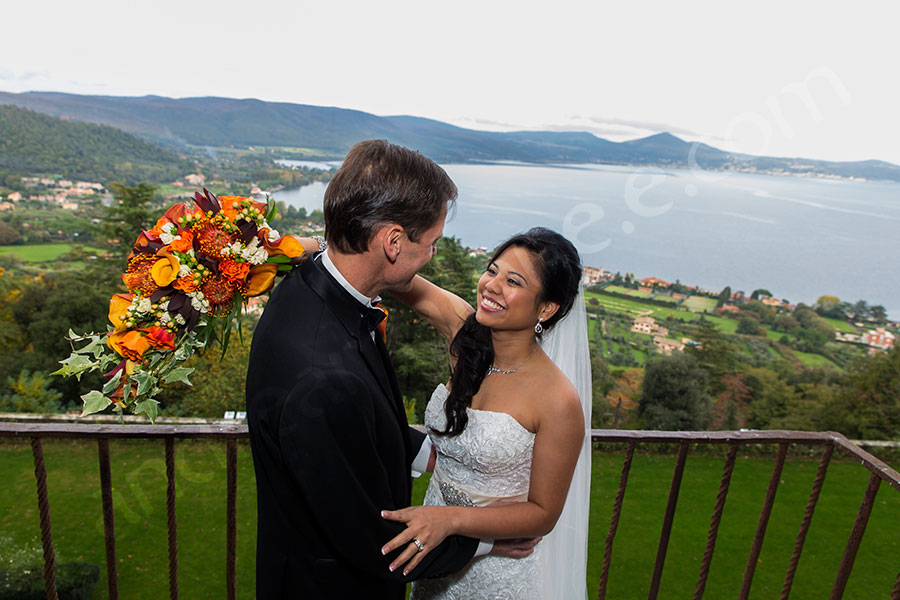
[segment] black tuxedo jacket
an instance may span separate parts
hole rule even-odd
[[[411,498],[411,463],[425,436],[408,426],[394,372],[379,334],[374,341],[361,316],[366,309],[334,280],[318,260],[307,260],[275,287],[253,336],[246,386],[247,412],[258,494],[257,591],[258,600],[290,598],[317,599],[368,598],[403,599],[406,580],[445,575],[459,570],[473,557],[478,541],[455,535],[433,550],[407,578],[400,569],[392,574],[387,567],[399,551],[383,557],[379,549],[405,526],[382,519],[379,511],[409,506]]]

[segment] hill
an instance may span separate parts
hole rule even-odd
[[[161,144],[173,146],[260,146],[277,149],[302,148],[317,156],[341,158],[355,141],[380,137],[416,149],[441,162],[516,161],[539,163],[603,163],[770,173],[780,174],[862,178],[900,181],[900,166],[876,160],[848,163],[792,158],[763,157],[730,153],[705,144],[686,141],[667,133],[619,143],[599,138],[587,132],[559,132],[545,131],[489,132],[462,128],[427,118],[407,116],[381,117],[357,110],[245,99],[207,97],[175,99],[156,96],[133,97],[89,96],[50,92],[0,93],[0,104],[12,104],[58,117],[112,126]]]
[[[183,169],[183,161],[170,152],[119,129],[104,125],[66,121],[29,110],[6,105],[0,107],[0,169],[21,173],[61,175],[68,178],[96,181],[161,181],[177,177]]]

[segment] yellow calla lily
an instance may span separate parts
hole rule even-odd
[[[160,257],[153,265],[151,269],[151,276],[153,280],[158,286],[163,287],[167,286],[177,279],[180,267],[180,263],[176,257],[167,253],[161,253],[157,255]]]

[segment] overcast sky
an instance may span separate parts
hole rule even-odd
[[[91,0],[34,2],[4,2],[0,86],[3,91],[53,90],[87,94],[252,97],[268,100],[350,108],[382,115],[406,114],[429,117],[472,128],[498,130],[536,129],[585,130],[618,141],[667,130],[686,139],[706,141],[724,149],[750,153],[841,160],[883,159],[900,164],[900,81],[898,77],[900,2],[680,1],[496,1],[492,0],[321,2],[257,0],[239,3],[160,0],[137,2]]]

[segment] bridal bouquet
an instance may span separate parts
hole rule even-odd
[[[154,398],[164,384],[180,381],[189,384],[188,376],[194,370],[181,365],[197,351],[219,338],[225,352],[233,323],[239,323],[246,299],[269,292],[277,275],[289,271],[303,253],[303,248],[293,236],[281,236],[267,224],[275,215],[274,202],[261,203],[245,197],[215,195],[205,190],[188,203],[179,203],[168,209],[151,230],[141,232],[135,243],[122,277],[129,293],[114,294],[110,301],[107,333],[67,334],[73,351],[54,374],[77,377],[94,370],[104,371],[105,386],[82,396],[84,403],[82,416],[101,411],[112,404],[119,415],[128,407],[136,414],[146,414],[152,422],[158,414],[158,403]]]

